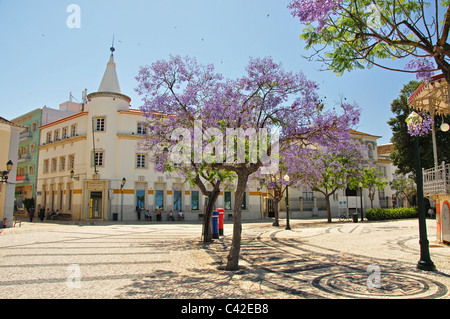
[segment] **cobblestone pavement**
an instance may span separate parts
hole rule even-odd
[[[184,222],[88,223],[23,222],[21,227],[3,229],[0,239],[0,298],[72,298],[76,299],[93,298],[113,299],[118,298],[208,299],[213,298],[286,299],[327,298],[449,298],[450,280],[450,247],[433,242],[436,232],[435,221],[427,220],[431,257],[439,271],[427,272],[415,269],[419,259],[418,220],[353,223],[349,222],[328,224],[322,220],[291,220],[291,231],[271,226],[270,220],[263,222],[244,222],[240,263],[246,268],[232,272],[217,269],[225,263],[231,242],[232,224],[226,223],[224,236],[210,244],[200,243],[201,224]]]

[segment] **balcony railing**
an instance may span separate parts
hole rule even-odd
[[[442,165],[432,168],[423,171],[423,186],[425,195],[429,195],[448,194],[450,186],[450,164],[446,164],[443,161]]]
[[[32,137],[32,133],[28,131],[23,131],[25,132],[21,132],[19,136],[20,141],[27,139],[33,138]]]

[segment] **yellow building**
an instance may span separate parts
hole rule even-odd
[[[13,224],[14,199],[16,175],[16,167],[18,159],[18,149],[20,133],[24,130],[24,127],[9,121],[1,117],[0,118],[0,149],[2,150],[0,153],[0,170],[1,174],[0,193],[0,220],[3,221],[6,217],[6,226],[9,227]],[[11,165],[7,167],[7,162]]]

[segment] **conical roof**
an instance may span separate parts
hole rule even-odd
[[[116,65],[115,63],[113,54],[111,54],[109,62],[107,63],[107,67],[104,74],[103,78],[99,87],[98,92],[106,92],[121,93],[120,87],[116,71]]]

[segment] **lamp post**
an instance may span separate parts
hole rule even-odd
[[[5,171],[1,171],[0,174],[1,177],[0,182],[5,183],[7,183],[8,177],[9,174],[12,169],[13,165],[13,162],[10,160],[9,160],[6,165],[6,169],[7,168]]]
[[[124,187],[126,183],[126,179],[125,176],[122,180],[120,187],[121,191],[121,221],[123,221],[123,187]]]
[[[283,178],[286,183],[287,181],[286,188],[286,213],[287,217],[286,224],[286,230],[291,230],[289,218],[289,200],[288,187],[289,181],[290,179],[288,175],[286,174]]]
[[[363,206],[363,200],[362,195],[363,189],[363,185],[360,181],[359,185],[360,189],[360,196],[361,212],[361,221],[362,223],[364,219]]]
[[[422,116],[413,111],[407,118],[405,121],[408,126],[408,133],[413,136],[414,146],[414,153],[416,173],[417,197],[418,211],[419,231],[420,259],[416,268],[427,271],[434,271],[436,268],[430,257],[429,246],[429,242],[427,237],[427,233],[425,215],[424,197],[423,188],[423,177],[420,157],[419,136],[423,136],[434,130],[434,124],[432,120],[428,119],[426,124],[424,124],[425,120]]]
[[[417,267],[419,269],[427,271],[432,271],[437,270],[433,262],[430,257],[429,246],[429,242],[427,237],[427,233],[425,217],[424,195],[423,192],[423,178],[421,164],[420,160],[419,143],[419,137],[415,135],[414,140],[414,151],[416,166],[416,173],[417,195],[418,210],[419,228],[420,257]]]

